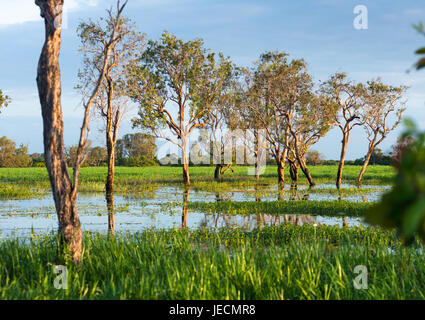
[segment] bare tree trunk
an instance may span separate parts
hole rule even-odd
[[[214,174],[214,178],[215,180],[219,180],[220,176],[220,172],[222,165],[220,164],[216,164],[216,166]]]
[[[298,161],[300,165],[301,169],[306,177],[309,183],[310,188],[315,186],[315,183],[311,175],[311,174],[306,165],[304,159],[303,160],[300,156],[298,159]]]
[[[282,156],[281,156],[276,159],[277,163],[277,168],[278,180],[279,188],[281,189],[283,188],[284,190],[285,176],[285,162],[282,158]]]
[[[259,179],[260,181],[260,160],[258,155],[258,151],[257,153],[255,167],[255,174],[257,182]]]
[[[293,186],[297,186],[298,184],[299,175],[298,174],[298,167],[295,161],[289,161],[290,167],[290,174],[293,185]]]
[[[182,144],[182,160],[183,174],[183,178],[185,186],[188,187],[190,186],[189,164],[188,151],[188,140],[187,136],[182,136],[182,140],[181,138]]]
[[[367,167],[370,161],[371,156],[373,152],[373,149],[368,151],[366,158],[362,166],[361,170],[357,179],[357,184],[361,184],[361,182]]]
[[[115,233],[114,204],[113,196],[114,190],[115,161],[115,146],[117,137],[119,114],[119,110],[118,112],[115,124],[114,123],[113,106],[112,101],[114,93],[113,82],[108,78],[108,106],[106,122],[106,138],[107,152],[108,160],[107,158],[108,169],[105,187],[106,193],[106,199],[108,210],[108,230],[112,235]]]
[[[108,210],[108,230],[112,235],[115,233],[114,204],[113,194],[114,192],[114,180],[115,162],[115,158],[114,145],[109,142],[108,140],[107,144],[108,154],[108,170],[105,188],[106,190],[106,199]]]
[[[345,133],[342,140],[342,146],[341,151],[340,160],[337,173],[336,186],[339,189],[341,189],[342,179],[342,174],[345,161],[346,150],[347,148],[350,133],[348,132],[349,133]]]
[[[39,61],[37,75],[37,82],[43,118],[44,155],[51,185],[59,224],[58,231],[60,242],[59,252],[63,252],[66,246],[68,252],[75,263],[81,263],[82,239],[81,225],[76,206],[76,195],[73,191],[72,181],[69,175],[63,140],[63,118],[61,106],[61,84],[59,60],[61,41],[61,29],[63,0],[36,0],[36,5],[40,6],[41,14],[45,21],[46,37]]]
[[[294,139],[295,151],[295,155],[300,166],[309,183],[310,188],[315,186],[315,183],[307,167],[303,158],[300,153],[298,143],[298,137],[295,132],[291,129],[291,132]]]
[[[376,132],[374,138],[370,141],[367,154],[364,162],[358,177],[357,180],[357,184],[360,184],[361,182],[367,167],[369,165],[370,159],[373,153],[373,152],[377,145],[376,143],[377,137],[377,135]],[[380,142],[379,140],[378,143]]]

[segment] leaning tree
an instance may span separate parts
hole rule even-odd
[[[363,97],[364,101],[363,120],[364,124],[363,126],[367,134],[367,138],[369,142],[366,156],[356,183],[360,184],[366,169],[373,153],[377,146],[381,144],[388,134],[397,128],[401,121],[403,113],[406,109],[405,101],[402,101],[403,95],[408,88],[404,86],[397,87],[385,84],[379,79],[366,82],[365,93]]]
[[[115,148],[117,141],[119,128],[125,114],[128,102],[127,88],[129,67],[134,66],[137,60],[137,55],[143,50],[144,40],[144,35],[136,31],[134,24],[128,19],[121,15],[117,16],[121,9],[120,1],[117,1],[116,12],[109,10],[106,17],[97,21],[89,20],[85,22],[81,22],[78,28],[78,32],[81,42],[80,50],[83,54],[83,67],[78,74],[80,82],[78,86],[83,96],[87,96],[98,84],[97,73],[102,70],[104,61],[107,63],[105,75],[95,102],[95,111],[104,120],[107,152],[107,163],[108,171],[105,186],[107,203],[109,214],[108,230],[113,234],[115,229],[113,192],[114,188],[115,164]]]
[[[49,176],[59,224],[58,230],[60,247],[59,252],[68,253],[73,261],[78,264],[81,260],[82,248],[82,236],[81,225],[76,204],[78,189],[80,168],[86,156],[83,151],[86,147],[89,132],[90,112],[104,80],[109,59],[104,59],[100,69],[96,71],[97,79],[97,84],[89,95],[83,102],[84,114],[72,177],[69,174],[63,139],[63,117],[61,103],[61,84],[59,58],[61,43],[62,9],[65,0],[36,0],[35,4],[39,7],[45,23],[45,41],[39,61],[37,73],[37,81],[43,121],[44,149],[44,155],[47,169]],[[104,39],[107,44],[105,48],[108,58],[112,50],[113,38]],[[116,13],[116,27],[121,14],[127,2],[125,2]]]
[[[196,129],[201,129],[209,123],[209,115],[221,93],[231,72],[231,62],[220,54],[217,60],[215,54],[203,47],[203,43],[201,39],[186,42],[165,31],[159,41],[149,41],[147,48],[142,55],[138,66],[131,69],[132,79],[131,96],[139,105],[138,117],[132,120],[134,127],[139,127],[150,130],[154,135],[178,146],[182,153],[183,178],[186,186],[190,186],[189,165],[189,136]]]

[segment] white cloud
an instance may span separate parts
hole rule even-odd
[[[409,16],[418,16],[423,15],[423,10],[419,9],[408,9],[403,11],[404,15]]]
[[[40,12],[39,8],[35,4],[35,0],[16,0],[12,1],[0,0],[1,9],[0,12],[0,28],[2,27],[29,22],[37,21],[41,21]],[[97,6],[99,0],[66,0],[64,6],[64,13],[77,10],[84,8],[86,6]]]

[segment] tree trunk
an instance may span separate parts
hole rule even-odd
[[[216,164],[216,166],[214,174],[214,178],[215,180],[219,180],[220,176],[220,172],[222,165],[218,164]]]
[[[370,141],[367,154],[364,162],[358,177],[357,180],[357,184],[361,184],[361,182],[367,167],[369,165],[370,159],[372,155],[374,150],[376,147],[383,139],[382,139],[376,143],[377,138],[379,133],[375,132],[374,138]]]
[[[360,184],[364,175],[365,172],[370,160],[371,156],[373,152],[373,149],[369,149],[368,153],[362,167],[358,177],[357,180],[357,184]]]
[[[295,155],[298,162],[301,168],[309,183],[310,187],[314,187],[316,185],[315,184],[311,175],[306,165],[304,160],[299,151],[298,141],[298,137],[294,131],[292,129],[291,131],[292,135],[294,139],[295,151]]]
[[[277,160],[277,167],[278,181],[279,187],[280,189],[284,189],[285,177],[285,171],[284,173],[285,167],[285,163],[280,156]]]
[[[183,136],[182,139],[182,158],[183,174],[183,178],[185,186],[188,187],[190,186],[189,164],[188,152],[188,140],[186,136]]]
[[[108,153],[108,170],[105,188],[106,192],[106,199],[108,210],[108,230],[113,236],[115,232],[115,223],[114,214],[115,216],[114,207],[114,201],[113,197],[114,191],[114,179],[115,163],[115,159],[114,144],[108,139],[107,145]]]
[[[113,201],[114,185],[115,161],[115,146],[117,137],[118,121],[114,127],[113,103],[114,89],[112,80],[108,78],[108,105],[106,123],[106,134],[107,158],[108,169],[105,187],[106,193],[106,198],[108,210],[108,230],[113,236],[115,232],[114,205]],[[119,117],[119,114],[116,116]]]
[[[300,165],[301,169],[306,177],[309,183],[310,188],[315,186],[315,183],[311,175],[311,174],[306,165],[304,159],[303,159],[299,157],[298,161]]]
[[[337,173],[336,186],[339,189],[341,189],[342,179],[342,175],[345,159],[346,151],[348,143],[349,137],[349,133],[345,133],[342,140],[342,146],[341,151],[340,160]]]
[[[256,180],[258,181],[260,178],[260,165],[259,152],[257,152],[255,167],[255,172]]]
[[[43,121],[44,155],[47,169],[49,176],[59,224],[58,231],[60,242],[59,252],[62,253],[65,248],[74,262],[78,264],[81,260],[82,244],[82,238],[81,225],[76,206],[76,193],[73,192],[74,188],[69,174],[64,151],[63,134],[63,119],[61,105],[61,84],[59,60],[61,41],[61,29],[63,0],[36,0],[36,5],[40,6],[41,14],[45,22],[45,41],[39,61],[37,75],[37,82],[42,112]]]
[[[299,175],[298,174],[298,169],[299,169],[295,162],[296,161],[290,161],[290,174],[293,185],[293,186],[297,186],[298,184]]]

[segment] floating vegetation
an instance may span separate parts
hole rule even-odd
[[[326,216],[336,216],[359,217],[363,216],[367,209],[371,208],[371,204],[367,203],[361,203],[346,201],[270,201],[258,202],[254,201],[246,202],[235,202],[225,201],[212,203],[198,202],[193,202],[188,204],[188,208],[207,213],[219,213],[243,215],[265,214],[280,215],[295,214],[299,215]]]

